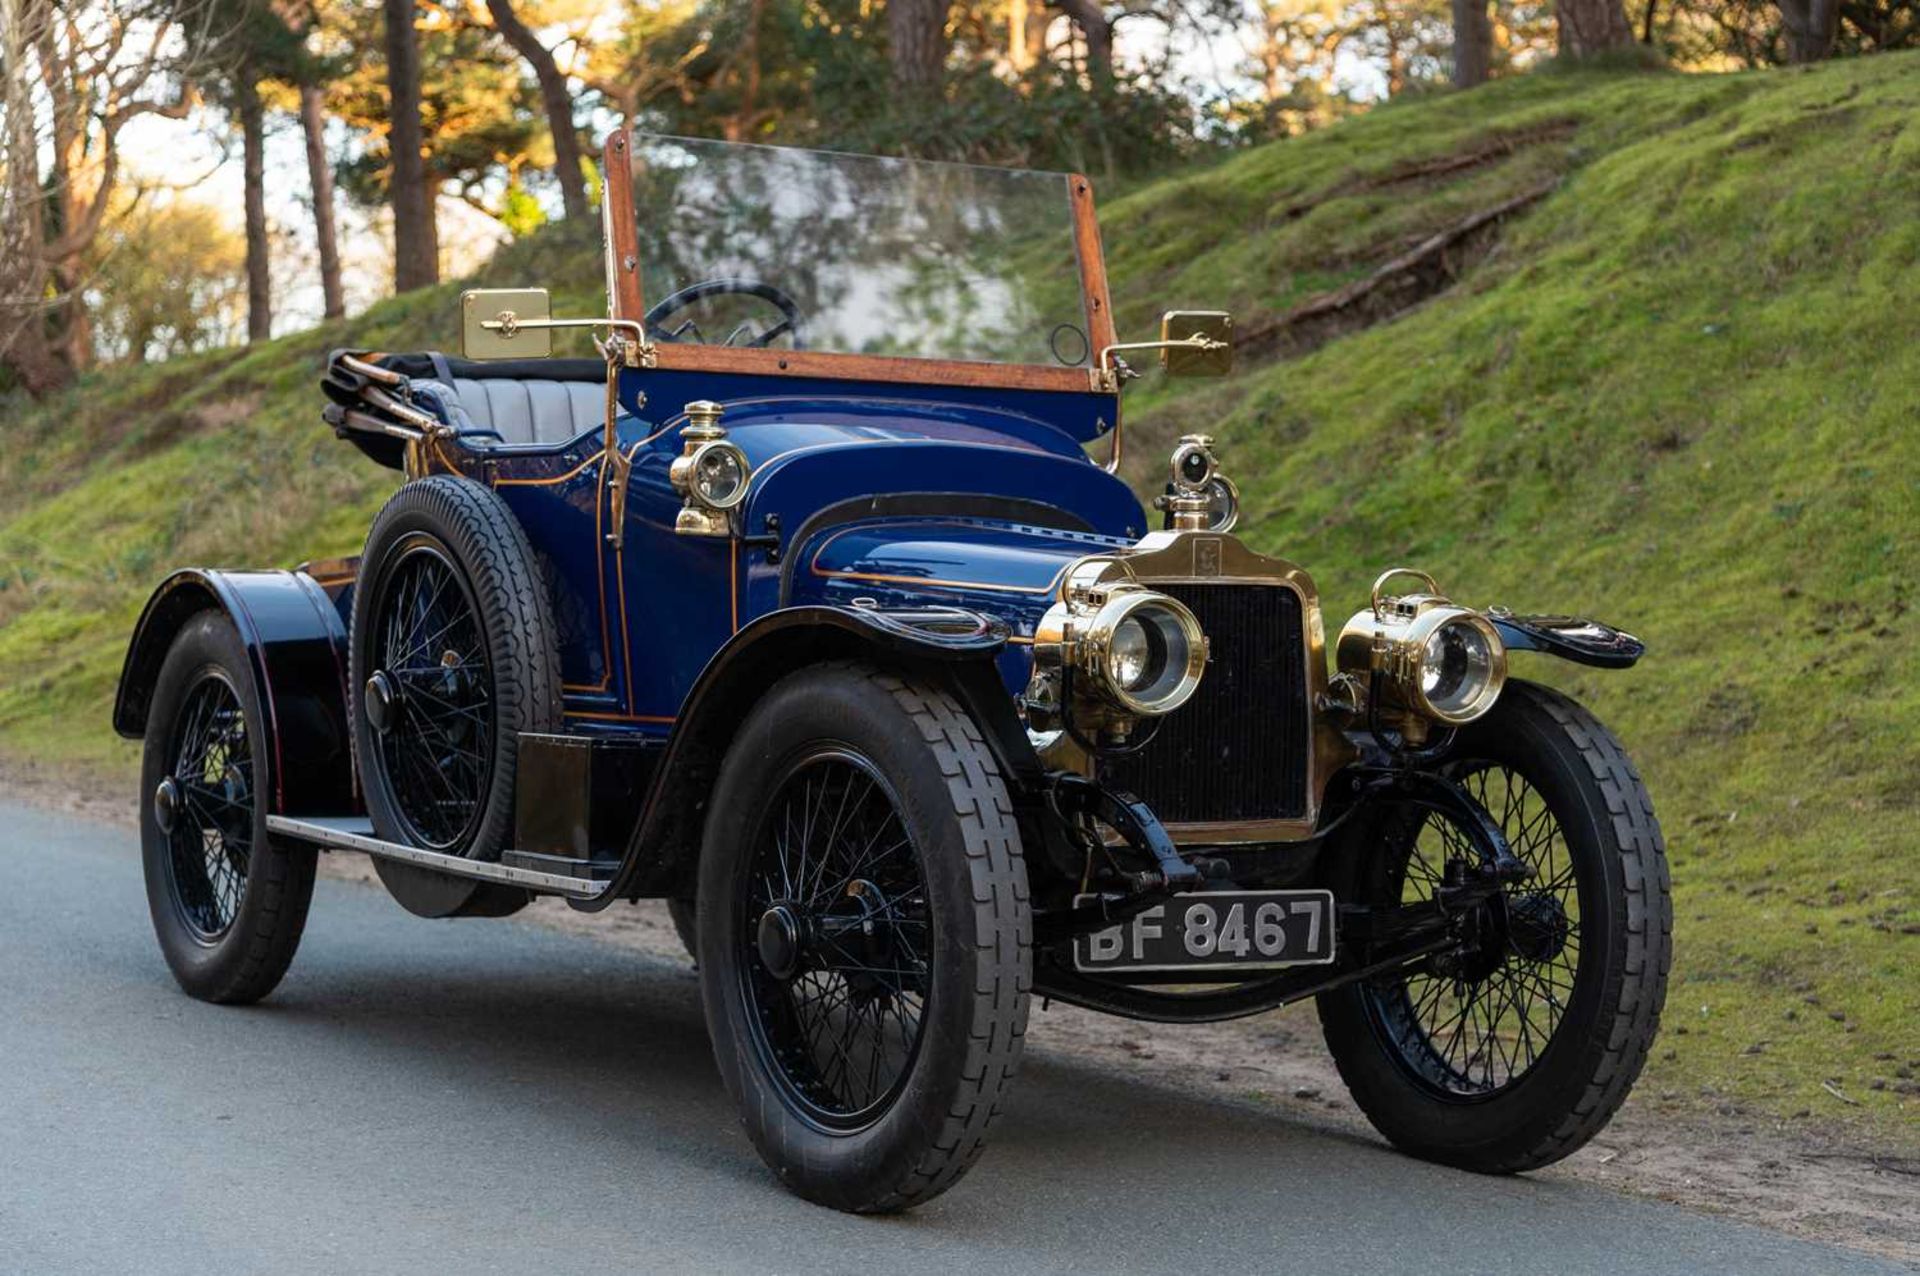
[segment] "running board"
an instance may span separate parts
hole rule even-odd
[[[378,839],[366,817],[296,817],[269,815],[267,821],[269,832],[312,843],[330,850],[352,851],[429,868],[452,876],[515,885],[536,891],[581,899],[595,899],[609,886],[607,882],[474,860]]]

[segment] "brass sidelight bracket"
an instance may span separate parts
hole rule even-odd
[[[629,366],[634,345],[617,331],[611,332],[600,348],[607,363],[603,453],[605,465],[611,468],[612,491],[609,499],[611,528],[605,532],[605,541],[617,550],[623,548],[626,510],[633,457],[620,448],[616,425],[619,410],[618,393],[618,371],[623,366]],[[644,406],[645,396],[642,392],[639,403]]]

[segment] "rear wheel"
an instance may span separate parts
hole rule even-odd
[[[772,690],[750,716],[726,757],[707,826],[699,887],[698,945],[704,999],[718,1065],[761,1157],[801,1196],[837,1208],[863,1212],[905,1209],[945,1191],[977,1160],[1021,1053],[1031,981],[1030,917],[1020,840],[1003,783],[973,721],[945,694],[862,666],[835,665],[795,674]]]
[[[1636,1080],[1658,1028],[1671,952],[1671,908],[1663,841],[1645,790],[1619,743],[1586,709],[1547,688],[1513,681],[1493,712],[1460,733],[1443,767],[1493,818],[1531,874],[1467,918],[1466,941],[1419,964],[1321,995],[1318,1008],[1328,1046],[1359,1107],[1390,1141],[1416,1155],[1484,1172],[1536,1169],[1570,1154],[1605,1126]],[[1351,869],[1341,897],[1378,907],[1430,902],[1441,883],[1476,862],[1466,834],[1445,816],[1423,808],[1384,806],[1351,828],[1331,852]]]
[[[162,666],[148,717],[143,762],[141,826],[144,870],[151,918],[167,964],[182,988],[197,999],[225,1003],[252,1003],[273,990],[286,972],[303,933],[315,876],[316,853],[310,848],[278,845],[266,833],[267,795],[272,791],[272,757],[245,647],[226,616],[206,611],[184,626]]]
[[[376,832],[384,839],[474,859],[496,859],[512,828],[518,741],[522,733],[554,730],[560,720],[557,643],[540,577],[522,529],[495,493],[467,479],[439,475],[406,484],[378,515],[370,531],[352,614],[350,685],[355,689],[354,741],[367,803]],[[409,910],[425,916],[503,915],[529,902],[525,890],[450,876],[378,858],[375,865],[390,892]]]

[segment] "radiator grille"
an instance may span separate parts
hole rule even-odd
[[[1155,737],[1137,754],[1102,763],[1102,781],[1146,799],[1164,823],[1206,823],[1301,818],[1307,815],[1310,715],[1304,618],[1300,597],[1288,587],[1229,584],[1153,584],[1191,608],[1211,642],[1211,660],[1194,698],[1163,720]]]

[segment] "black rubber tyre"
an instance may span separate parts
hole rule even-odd
[[[1671,958],[1670,884],[1662,834],[1640,777],[1617,739],[1581,705],[1546,687],[1513,680],[1490,715],[1460,731],[1444,765],[1481,798],[1521,855],[1543,872],[1507,892],[1512,918],[1534,918],[1525,931],[1518,921],[1493,958],[1494,969],[1426,966],[1323,994],[1317,1001],[1325,1040],[1356,1103],[1385,1138],[1410,1154],[1480,1172],[1507,1173],[1539,1168],[1571,1154],[1601,1130],[1626,1098],[1657,1034]],[[1348,873],[1335,887],[1340,899],[1396,903],[1415,877],[1394,865],[1409,860],[1403,836],[1422,833],[1423,815],[1389,808],[1356,822],[1327,854]],[[1459,1012],[1482,1044],[1460,1056],[1460,1031],[1426,1033],[1417,1009],[1446,999],[1471,1007],[1490,979],[1508,998]],[[1537,1009],[1553,1027],[1538,1038],[1517,1024]]]
[[[190,620],[176,638],[162,666],[151,703],[144,744],[140,814],[144,873],[152,922],[166,962],[181,987],[191,996],[215,1003],[242,1004],[257,1001],[278,986],[301,940],[313,890],[317,852],[310,847],[273,842],[265,828],[274,759],[243,641],[225,615],[208,610]],[[168,809],[170,829],[161,828],[161,807]]]
[[[441,475],[408,482],[384,506],[369,531],[351,617],[350,661],[355,755],[372,823],[382,838],[478,859],[495,859],[511,835],[519,735],[554,730],[562,720],[557,640],[543,583],[523,530],[497,494],[470,479]],[[524,906],[531,898],[523,889],[450,877],[427,869],[375,859],[382,881],[404,908],[423,916],[502,916]],[[450,624],[466,641],[411,636],[405,607],[414,607],[443,633]],[[370,713],[375,675],[386,681],[392,706]],[[406,674],[381,667],[397,654],[429,669]],[[421,712],[451,719],[453,726],[421,725]],[[384,733],[374,723],[377,713],[394,723]],[[443,664],[450,671],[444,684],[435,670]],[[446,729],[467,733],[448,742]],[[445,644],[444,656],[429,649]]]
[[[878,1213],[914,1207],[952,1186],[978,1158],[1022,1054],[1031,982],[1031,912],[1021,843],[1002,778],[972,719],[945,693],[865,666],[835,663],[796,673],[773,688],[748,717],[726,757],[707,820],[698,891],[699,962],[707,1020],[719,1070],[761,1158],[800,1196],[837,1209]],[[799,910],[809,895],[804,868],[818,843],[816,908],[796,933],[818,935],[866,907],[865,937],[847,928],[803,953],[783,983],[761,940],[771,908],[754,919],[768,855],[786,856],[787,842],[771,828],[799,794],[811,800],[816,771],[824,787],[834,775],[850,776],[829,829],[823,795],[820,820],[797,834],[801,889],[789,892]],[[874,1023],[878,1041],[897,1023],[899,1043],[879,1065],[869,1049],[861,1099],[838,1101],[857,1087],[852,1065],[836,1074],[821,1042],[791,1032],[803,987],[840,982],[839,1024]],[[839,838],[887,848],[835,860]],[[863,965],[842,963],[842,943],[861,946]],[[840,1037],[841,1059],[861,1048],[859,1037]]]

